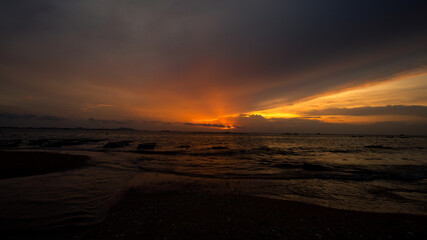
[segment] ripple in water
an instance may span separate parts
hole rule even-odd
[[[55,151],[90,155],[93,166],[85,168],[42,175],[0,180],[0,216],[1,226],[8,228],[15,226],[40,229],[62,226],[75,226],[92,224],[100,220],[111,202],[127,187],[127,181],[140,172],[158,172],[195,177],[232,179],[242,182],[238,190],[245,193],[301,201],[339,208],[374,211],[426,214],[427,198],[427,140],[423,137],[392,138],[384,136],[370,136],[358,137],[339,135],[224,134],[126,131],[73,130],[3,129],[0,141],[0,147],[7,149]],[[138,144],[155,143],[155,149],[137,149]]]

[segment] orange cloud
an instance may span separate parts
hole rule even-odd
[[[340,92],[334,92],[321,96],[303,101],[298,102],[292,105],[269,109],[258,111],[248,112],[249,115],[255,114],[264,116],[266,118],[303,118],[311,117],[314,111],[318,111],[320,115],[320,121],[331,122],[360,123],[361,122],[378,122],[392,119],[402,121],[408,121],[417,117],[412,116],[408,117],[396,116],[386,118],[377,116],[344,116],[340,115],[330,116],[321,116],[322,112],[317,110],[337,108],[350,108],[375,107],[393,105],[410,105],[427,106],[427,73],[414,76],[407,76],[380,83],[366,85]]]

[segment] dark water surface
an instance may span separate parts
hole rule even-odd
[[[63,226],[88,225],[99,221],[118,192],[126,188],[129,180],[136,174],[143,172],[155,172],[194,177],[231,179],[242,183],[237,191],[245,193],[306,202],[338,208],[370,211],[427,214],[427,137],[385,136],[318,135],[179,133],[171,132],[153,132],[114,130],[66,130],[0,129],[1,145],[3,149],[37,150],[81,154],[89,155],[91,166],[85,168],[34,176],[4,179],[0,180],[0,220],[5,228],[16,226],[31,228],[49,228]],[[156,142],[155,149],[137,149],[138,144]],[[102,148],[108,142],[114,142],[114,148]]]

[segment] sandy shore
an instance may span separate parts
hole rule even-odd
[[[243,195],[233,192],[227,182],[218,183],[207,180],[187,181],[175,181],[168,179],[159,183],[155,190],[155,185],[134,187],[127,192],[121,202],[114,207],[105,221],[86,233],[82,239],[427,239],[427,216],[423,216],[399,214],[373,213],[333,209],[304,203],[288,201]],[[220,192],[221,185],[225,186]]]
[[[120,201],[112,208],[104,221],[90,228],[50,229],[38,231],[3,231],[0,235],[0,239],[178,239],[371,239],[427,239],[427,216],[400,214],[373,213],[335,209],[297,202],[244,195],[236,191],[236,180],[206,179],[144,172],[134,177],[129,183],[129,189],[125,191]],[[81,167],[87,164],[88,157],[84,156],[41,152],[8,152],[4,151],[0,153],[2,167],[1,178],[33,175]]]
[[[90,160],[88,156],[46,152],[24,151],[0,151],[0,179],[29,176],[49,173],[53,172],[62,171],[83,167],[88,165],[87,161]]]

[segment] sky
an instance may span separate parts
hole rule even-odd
[[[47,0],[34,1],[16,0],[2,0],[0,6],[0,127],[68,127],[111,128],[126,127],[149,130],[324,133],[377,134],[427,134],[427,18],[425,1],[405,0],[349,1],[331,0],[262,0],[214,0],[200,1],[144,0],[81,0],[69,1]]]

